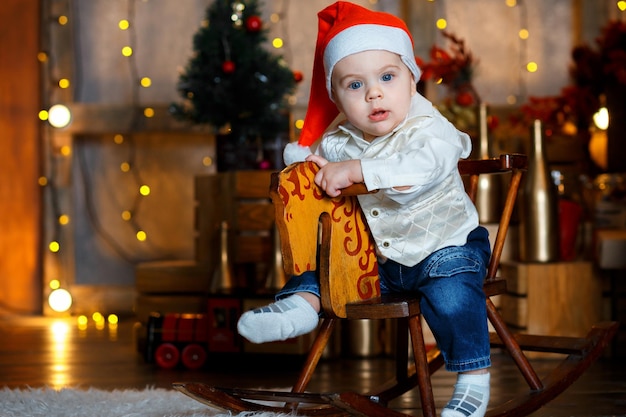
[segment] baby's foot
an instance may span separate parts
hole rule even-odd
[[[319,320],[318,314],[311,305],[303,298],[295,294],[268,305],[246,312],[240,318],[237,326],[239,334],[254,343],[262,343],[274,341],[284,340],[302,335],[310,332],[317,327]]]
[[[490,374],[459,374],[452,398],[445,407],[442,412],[442,417],[481,417],[485,415],[489,399],[490,382],[489,384]]]

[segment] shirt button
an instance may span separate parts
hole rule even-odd
[[[380,213],[378,209],[375,208],[371,210],[370,213],[372,217],[378,217]]]
[[[392,244],[388,241],[384,241],[383,240],[382,245],[385,248],[389,248],[391,245]]]

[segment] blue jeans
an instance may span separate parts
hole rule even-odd
[[[471,232],[465,245],[449,247],[438,250],[416,265],[408,267],[391,260],[387,260],[379,263],[380,288],[382,293],[414,292],[420,296],[420,307],[423,315],[434,335],[445,362],[447,371],[462,372],[485,368],[491,365],[485,296],[483,290],[483,284],[490,253],[490,246],[487,230],[480,226]],[[308,272],[301,275],[292,277],[275,297],[279,299],[297,292],[308,292],[320,296],[319,283],[315,272]]]

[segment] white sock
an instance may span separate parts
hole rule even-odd
[[[237,325],[238,333],[253,343],[262,343],[274,341],[284,340],[302,335],[310,332],[317,327],[319,320],[318,314],[311,305],[303,298],[295,294],[280,300],[267,306],[248,311],[241,316]]]
[[[483,417],[486,412],[489,400],[490,388],[490,373],[484,374],[459,374],[457,380],[452,398],[445,407],[442,412],[442,417]]]

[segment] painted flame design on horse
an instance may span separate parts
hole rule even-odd
[[[341,195],[335,198],[328,197],[314,182],[314,178],[319,169],[316,164],[308,161],[291,165],[275,176],[270,192],[276,209],[276,222],[281,238],[281,246],[285,271],[287,275],[301,274],[305,271],[319,271],[321,277],[325,272],[329,276],[331,300],[334,294],[341,294],[342,299],[352,301],[360,301],[380,296],[380,291],[375,246],[364,216],[359,206],[357,197]],[[318,264],[317,259],[318,245],[321,251],[327,250],[332,253],[331,262]],[[321,224],[322,234],[329,233],[328,245],[319,245],[319,228]],[[345,272],[347,267],[350,273],[339,276],[333,272],[338,263]],[[343,308],[335,306],[333,310],[336,315],[341,317]],[[325,255],[319,259],[328,259]],[[326,285],[323,279],[320,285]],[[326,312],[329,306],[324,306]]]

